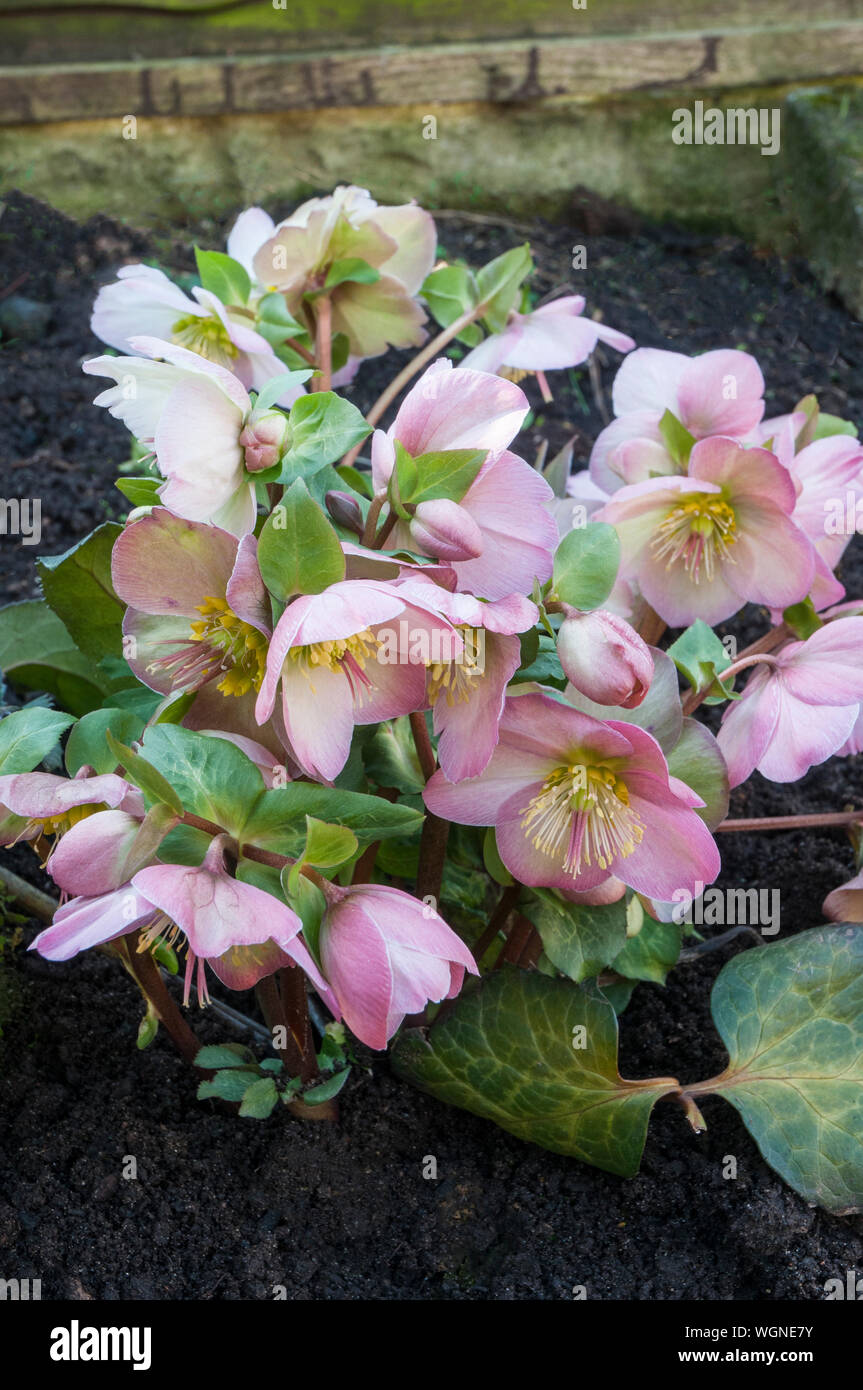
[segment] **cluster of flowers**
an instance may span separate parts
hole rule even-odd
[[[833,572],[849,537],[825,534],[824,500],[863,489],[863,449],[808,408],[765,422],[762,373],[747,353],[718,350],[694,359],[646,348],[583,315],[584,301],[573,296],[530,310],[507,267],[481,284],[462,366],[439,356],[407,392],[389,428],[373,432],[370,469],[303,467],[300,419],[321,398],[313,429],[325,430],[331,387],[349,382],[363,358],[423,343],[437,244],[432,218],[416,206],[380,207],[361,189],[349,188],[305,204],[277,227],[260,208],[244,212],[230,234],[227,257],[201,256],[203,286],[188,297],[156,268],[128,265],[97,297],[92,328],[117,353],[85,362],[85,372],[114,381],[95,401],[125,423],[151,461],[153,495],[131,512],[113,550],[113,587],[125,607],[124,650],[135,677],[162,700],[154,716],[235,743],[271,786],[278,776],[332,786],[349,760],[355,728],[430,712],[438,765],[424,785],[425,808],[443,820],[493,828],[502,866],[521,885],[553,889],[569,900],[603,905],[634,890],[657,916],[681,893],[713,882],[720,864],[712,832],[726,805],[685,781],[673,756],[685,729],[673,662],[637,633],[648,608],[669,626],[723,622],[750,601],[772,610],[776,637],[725,714],[718,742],[698,723],[695,762],[738,784],[756,768],[775,781],[797,778],[812,764],[863,743],[863,604],[847,603]],[[314,875],[326,905],[314,942],[304,937],[298,902],[237,878],[231,835],[214,833],[198,865],[161,862],[160,846],[177,821],[121,775],[84,768],[71,780],[36,771],[0,777],[0,802],[12,819],[4,839],[54,837],[47,865],[65,900],[35,948],[54,961],[135,931],[144,950],[183,933],[188,980],[205,999],[204,962],[229,986],[242,989],[293,963],[361,1040],[382,1049],[406,1016],[457,992],[477,962],[432,904],[382,882],[340,882]],[[569,495],[620,538],[621,571],[605,607],[575,601],[557,577],[558,507],[546,477],[510,448],[530,409],[518,379],[583,362],[600,340],[627,354],[614,385],[615,419],[597,440],[588,471],[570,479]],[[536,629],[554,637],[563,680],[531,679],[527,638]]]

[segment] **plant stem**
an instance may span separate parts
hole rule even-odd
[[[397,518],[395,511],[391,511],[374,540],[373,545],[374,549],[381,549],[396,524]]]
[[[374,426],[392,402],[412,379],[432,358],[467,326],[483,316],[487,309],[487,305],[481,304],[461,315],[429,342],[421,350],[392,381],[373,404],[366,417],[368,424]],[[343,457],[342,465],[353,464],[363,446],[359,443]]]
[[[437,905],[440,897],[450,822],[440,819],[427,809],[421,836],[419,863],[416,884],[416,896],[420,898],[431,897]],[[424,777],[427,782],[436,771],[437,761],[431,742],[424,713],[418,711],[410,714],[409,720],[420,765]]]
[[[509,917],[516,908],[521,890],[519,884],[515,883],[504,888],[499,900],[490,917],[487,926],[476,944],[473,953],[478,966],[501,930],[506,927]]]
[[[318,297],[316,303],[316,353],[317,365],[322,376],[317,387],[318,392],[331,390],[332,370],[332,308],[330,296],[325,294]]]
[[[278,973],[278,980],[284,1014],[289,1029],[300,1055],[298,1074],[304,1083],[313,1080],[319,1073],[310,1020],[304,972],[297,966],[281,968]]]
[[[654,646],[659,642],[666,629],[667,624],[648,604],[637,627],[638,633],[647,644]]]
[[[824,828],[850,826],[863,821],[863,808],[858,810],[830,813],[814,813],[787,816],[726,819],[716,827],[716,832],[743,832],[767,830],[788,830],[808,828]]]
[[[191,1065],[202,1046],[169,993],[150,951],[146,950],[140,952],[136,949],[140,934],[137,930],[128,936],[118,939],[116,945],[123,958],[127,969],[134,979],[145,998],[152,1006],[184,1061]]]
[[[728,667],[717,673],[718,679],[724,684],[729,681],[733,681],[740,672],[754,665],[761,664],[776,665],[776,658],[766,653],[762,652],[748,655],[739,658]],[[683,702],[682,707],[683,716],[691,715],[709,695],[712,683],[697,691],[691,690]]]
[[[367,515],[361,540],[361,544],[366,547],[372,547],[374,543],[378,520],[381,510],[386,499],[382,494],[381,496],[373,498]],[[346,456],[341,466],[346,462],[350,456]]]
[[[313,367],[317,366],[315,355],[303,345],[293,338],[289,338],[285,340],[285,345],[302,357],[307,363]]]

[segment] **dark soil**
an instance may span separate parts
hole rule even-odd
[[[594,1299],[823,1299],[825,1281],[863,1267],[863,1219],[830,1217],[806,1204],[767,1167],[731,1106],[712,1098],[704,1107],[709,1130],[697,1139],[673,1105],[656,1106],[640,1175],[629,1183],[517,1141],[489,1124],[441,1105],[393,1079],[383,1058],[356,1070],[343,1096],[340,1126],[243,1121],[195,1098],[193,1080],[161,1037],[145,1054],[134,1049],[140,1006],[133,986],[111,961],[92,953],[64,966],[7,949],[0,1096],[0,1274],[42,1278],[43,1297],[130,1299],[271,1298],[277,1284],[292,1298],[567,1299],[578,1284]],[[744,345],[756,354],[766,374],[770,414],[788,409],[809,390],[832,412],[863,419],[860,331],[836,302],[821,296],[804,267],[758,256],[736,241],[695,239],[666,229],[622,229],[582,210],[573,228],[535,227],[540,294],[576,283],[611,324],[646,344],[685,350]],[[14,196],[0,217],[0,286],[51,306],[48,338],[0,343],[0,480],[4,496],[42,497],[44,533],[38,548],[2,540],[5,598],[32,596],[34,554],[59,552],[123,504],[111,486],[129,445],[124,428],[91,405],[95,382],[80,373],[80,361],[101,349],[87,328],[94,290],[124,260],[155,257],[146,237],[100,218],[80,227],[26,197]],[[634,1077],[671,1073],[689,1081],[713,1075],[725,1062],[709,1016],[709,986],[738,943],[674,971],[667,989],[641,984],[622,1020],[622,1073]],[[840,831],[723,836],[723,881],[736,887],[782,889],[782,936],[820,923],[823,896],[852,873],[851,849]],[[861,799],[859,759],[826,763],[790,789],[754,779],[734,797],[733,815],[832,810]],[[555,375],[556,402],[538,410],[522,450],[528,457],[544,434],[556,449],[573,432],[583,461],[603,419],[586,371]],[[438,227],[446,249],[479,263],[524,238],[523,229],[447,218]],[[353,398],[366,408],[391,372],[370,362],[360,375]],[[863,593],[863,547],[856,541],[843,566],[849,593]],[[200,1029],[207,1040],[227,1039],[228,1027],[209,1016]],[[589,271],[571,272],[571,247],[588,245]],[[605,400],[618,359],[608,352],[599,365]],[[19,848],[8,862],[37,881],[31,856]],[[218,246],[220,229],[212,225],[184,233]],[[165,261],[181,271],[191,263],[178,242]],[[739,1162],[736,1180],[721,1176],[728,1154]],[[437,1157],[437,1180],[422,1177],[427,1155]],[[122,1177],[128,1155],[137,1159],[137,1179]]]

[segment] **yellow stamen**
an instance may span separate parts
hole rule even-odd
[[[260,688],[266,667],[267,640],[263,633],[237,617],[229,608],[226,600],[210,596],[196,608],[203,618],[191,623],[191,636],[194,641],[205,643],[214,650],[214,660],[226,672],[216,687],[225,695],[238,697]],[[209,667],[205,674],[211,674]]]
[[[61,835],[83,820],[94,814],[107,808],[106,803],[87,803],[71,807],[67,811],[54,816],[39,818],[34,818],[27,824],[41,827],[42,834],[51,835]]]
[[[696,585],[700,582],[702,566],[708,581],[713,580],[718,563],[735,563],[729,549],[737,540],[737,522],[733,508],[719,496],[714,494],[696,494],[673,508],[661,523],[651,545],[657,559],[666,559],[667,570],[682,559],[686,572]]]
[[[562,862],[564,868],[575,880],[583,870],[597,867],[607,871],[615,860],[631,855],[643,838],[644,827],[637,813],[630,808],[628,790],[624,781],[611,767],[574,763],[557,769],[546,779],[541,790],[523,809],[522,827],[533,845],[543,854]]]
[[[313,678],[316,669],[324,669],[333,672],[341,671],[350,676],[359,678],[362,684],[362,675],[367,661],[376,657],[382,642],[367,628],[348,637],[318,642],[290,648],[288,656],[300,669],[309,682],[313,693],[317,693]]]
[[[178,319],[173,326],[170,340],[175,344],[195,352],[220,365],[229,367],[238,355],[238,350],[230,338],[226,329],[220,319],[214,316],[202,317],[195,315],[186,315]]]
[[[501,377],[517,384],[529,376],[534,374],[527,369],[524,369],[503,365],[498,368],[497,374]]]
[[[477,683],[484,674],[484,633],[479,629],[457,625],[464,642],[463,650],[452,660],[444,662],[432,661],[427,663],[428,678],[427,695],[430,704],[434,704],[438,697],[443,693],[449,706],[469,700],[477,688]]]

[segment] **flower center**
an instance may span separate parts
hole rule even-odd
[[[266,667],[267,640],[263,633],[237,617],[230,609],[225,599],[207,597],[202,604],[195,607],[203,616],[191,624],[191,639],[203,645],[214,665],[206,667],[203,679],[209,679],[219,670],[226,672],[216,687],[225,695],[238,697],[260,687]]]
[[[176,320],[172,328],[171,340],[175,344],[197,353],[222,366],[229,367],[238,355],[238,351],[221,320],[214,316],[202,317],[195,315],[185,315]]]
[[[35,817],[28,821],[27,829],[38,828],[43,835],[61,836],[78,823],[98,812],[108,809],[106,803],[87,803],[71,807],[66,811],[53,816],[39,818]]]
[[[357,633],[346,637],[294,647],[289,650],[288,656],[300,669],[303,675],[308,679],[313,693],[317,693],[314,682],[315,670],[324,670],[335,673],[341,672],[347,677],[355,697],[359,699],[372,683],[365,671],[366,662],[376,658],[382,642],[367,628]]]
[[[477,683],[484,674],[484,630],[461,625],[456,625],[465,645],[457,657],[449,661],[427,661],[427,696],[430,704],[434,704],[440,695],[444,695],[449,706],[468,701],[477,689]]]
[[[614,861],[631,855],[643,838],[644,827],[638,815],[630,808],[627,785],[611,768],[574,763],[557,769],[546,779],[541,790],[523,809],[522,827],[535,848],[549,857],[563,861],[563,867],[575,880],[584,869],[598,867],[606,871]]]
[[[737,541],[737,524],[733,508],[719,496],[707,494],[699,494],[673,508],[661,523],[651,545],[657,559],[666,559],[666,569],[682,560],[688,576],[698,585],[703,567],[708,582],[714,578],[718,562],[734,564],[729,548]]]

